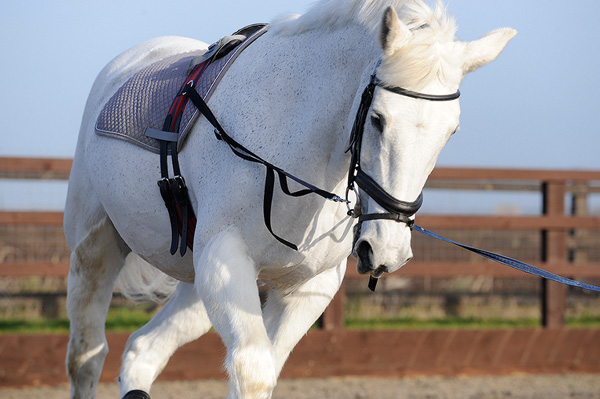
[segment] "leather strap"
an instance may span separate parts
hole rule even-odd
[[[368,195],[389,212],[400,215],[411,216],[415,214],[421,207],[423,202],[423,196],[421,192],[416,200],[412,202],[402,201],[395,198],[388,193],[369,176],[359,169],[355,179],[357,185]]]
[[[358,217],[359,223],[366,221],[375,220],[390,220],[395,221],[401,223],[405,223],[412,230],[414,225],[414,221],[407,216],[402,214],[388,213],[373,213],[369,214],[365,214]]]
[[[418,225],[414,225],[414,230],[428,236],[445,242],[450,243],[472,252],[499,263],[506,265],[523,272],[537,276],[563,284],[598,292],[600,292],[600,287],[559,276],[534,266],[509,257],[467,245],[446,238],[424,228]]]
[[[170,254],[175,254],[180,248],[180,255],[184,256],[188,247],[193,250],[193,235],[195,231],[196,217],[190,202],[188,190],[184,179],[181,173],[177,150],[177,141],[181,120],[188,98],[183,92],[183,88],[187,86],[194,86],[207,68],[209,61],[196,65],[186,82],[174,100],[166,117],[161,131],[148,128],[145,133],[148,136],[158,139],[160,144],[160,160],[161,178],[158,182],[161,194],[169,215],[171,231],[171,239]],[[174,177],[169,177],[168,162],[168,155],[170,155],[173,169]]]
[[[431,101],[449,101],[457,99],[460,97],[460,91],[458,90],[455,92],[450,94],[438,95],[428,94],[411,91],[400,87],[387,85],[379,79],[377,77],[374,81],[377,86],[397,94],[408,97],[417,99],[421,99]]]

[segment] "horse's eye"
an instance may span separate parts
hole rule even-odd
[[[374,128],[380,132],[381,133],[383,132],[385,123],[383,117],[379,114],[375,113],[371,115],[371,122]]]

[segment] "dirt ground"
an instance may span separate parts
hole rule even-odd
[[[341,399],[502,399],[600,399],[600,375],[580,374],[550,375],[533,375],[518,374],[498,377],[482,376],[462,376],[453,378],[433,377],[416,377],[396,379],[383,379],[348,377],[340,378],[280,380],[273,396],[274,399],[312,399],[316,398]],[[227,385],[225,381],[204,380],[181,382],[158,382],[154,385],[151,393],[153,399],[179,399],[183,398],[220,399],[225,398],[227,393]],[[0,389],[0,398],[5,399],[28,399],[32,398],[63,399],[70,397],[67,384],[56,387],[43,387],[20,389]],[[102,384],[97,391],[97,399],[111,398],[117,399],[119,394],[116,384]]]

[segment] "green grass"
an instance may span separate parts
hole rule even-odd
[[[412,318],[378,319],[368,319],[346,318],[346,328],[350,330],[367,330],[371,329],[378,330],[403,329],[483,329],[506,328],[532,328],[540,326],[540,321],[536,319],[490,319],[448,317],[436,319],[422,320]],[[50,320],[42,319],[35,320],[0,320],[0,333],[7,334],[67,333],[69,329],[69,321],[65,319]],[[128,332],[133,331],[141,327],[152,317],[153,313],[142,307],[137,308],[110,308],[106,323],[106,331],[113,332]],[[584,315],[579,317],[567,319],[567,327],[574,328],[600,328],[600,316]]]
[[[448,317],[444,318],[421,320],[413,318],[377,319],[360,319],[346,318],[346,329],[373,329],[377,330],[396,329],[484,329],[507,328],[528,328],[539,327],[541,324],[541,320],[536,318],[524,319],[464,318],[456,317]],[[567,327],[572,328],[600,328],[600,316],[581,316],[576,318],[567,318],[566,323]]]
[[[596,328],[600,328],[600,315],[585,315],[585,314],[581,316],[576,318],[567,318],[566,322],[568,327],[579,328],[583,327],[587,328],[592,327]]]
[[[69,329],[69,321],[65,319],[47,320],[49,319],[21,320],[12,320],[0,320],[0,333],[5,334],[26,334],[49,333],[68,333]],[[149,321],[154,314],[141,307],[139,308],[110,308],[108,314],[106,322],[106,331],[115,332],[124,332],[133,331],[139,328]]]
[[[62,319],[52,320],[38,319],[36,320],[0,320],[0,332],[3,334],[25,334],[48,333],[61,333],[69,331],[69,321]]]
[[[346,328],[351,329],[373,329],[377,330],[396,329],[466,329],[485,328],[489,329],[498,328],[517,328],[536,327],[540,325],[539,320],[535,319],[518,319],[514,320],[504,319],[487,319],[471,318],[448,317],[444,318],[422,320],[411,318],[383,319],[346,319]]]

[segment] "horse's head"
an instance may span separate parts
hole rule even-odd
[[[380,62],[363,97],[361,111],[364,130],[353,134],[353,154],[356,161],[356,179],[354,183],[359,189],[360,204],[356,212],[363,215],[356,229],[353,253],[358,259],[358,272],[378,277],[385,272],[394,272],[412,258],[411,242],[411,229],[415,212],[419,209],[422,189],[442,149],[459,126],[459,114],[458,87],[464,75],[494,60],[517,31],[510,29],[495,30],[475,41],[467,43],[454,40],[456,27],[452,18],[447,17],[439,5],[434,12],[422,3],[410,3],[402,12],[402,21],[392,6],[385,11],[380,32],[380,43],[383,50]]]

